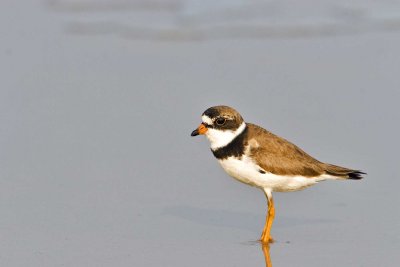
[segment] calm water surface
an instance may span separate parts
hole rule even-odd
[[[204,1],[202,5],[195,1],[52,1],[3,1],[0,5],[1,52],[0,125],[0,266],[265,266],[269,261],[275,266],[397,266],[400,259],[400,222],[398,188],[400,117],[400,57],[399,4],[395,1],[354,1],[351,5],[341,1],[307,1],[301,5],[290,1],[246,4],[242,1]],[[369,175],[362,181],[325,182],[301,192],[275,194],[276,217],[272,232],[277,242],[267,248],[257,243],[265,219],[266,201],[261,191],[238,183],[226,175],[214,159],[204,138],[190,139],[190,132],[200,123],[200,115],[208,106],[225,103],[237,108],[247,121],[256,123],[292,141],[321,160],[366,171]]]

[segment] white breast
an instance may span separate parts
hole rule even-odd
[[[318,177],[312,177],[314,178],[299,176],[286,176],[276,175],[268,172],[264,173],[260,172],[260,167],[255,164],[248,156],[243,156],[239,159],[234,157],[230,157],[219,161],[223,169],[231,176],[239,181],[247,184],[253,186],[265,189],[269,189],[273,191],[283,192],[288,191],[294,191],[303,189],[325,179],[330,178],[329,176],[322,175]]]

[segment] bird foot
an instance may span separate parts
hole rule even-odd
[[[263,244],[268,244],[273,243],[276,241],[271,237],[261,237],[261,239],[259,241]]]

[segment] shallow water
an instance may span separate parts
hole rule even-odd
[[[400,222],[398,190],[399,136],[400,34],[398,30],[396,12],[400,5],[393,2],[343,4],[339,1],[320,3],[312,12],[305,7],[316,3],[310,0],[295,13],[293,3],[263,5],[256,1],[244,9],[242,1],[223,1],[217,9],[210,0],[199,6],[195,1],[158,2],[111,1],[2,1],[0,11],[2,85],[0,89],[0,178],[0,266],[265,266],[268,252],[273,266],[395,266],[400,259]],[[320,160],[363,170],[369,173],[363,181],[325,182],[300,192],[274,194],[277,215],[271,232],[277,242],[264,249],[257,242],[265,219],[266,201],[262,192],[239,183],[228,177],[215,161],[204,138],[190,138],[190,132],[200,123],[200,115],[208,106],[226,103],[238,109],[246,120],[256,123],[292,141]],[[338,5],[347,17],[337,15]]]

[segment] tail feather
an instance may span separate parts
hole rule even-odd
[[[358,180],[363,178],[363,174],[364,176],[366,173],[359,170],[355,170],[342,167],[330,164],[325,164],[325,170],[326,174],[327,174],[338,177],[339,178],[349,179]]]

